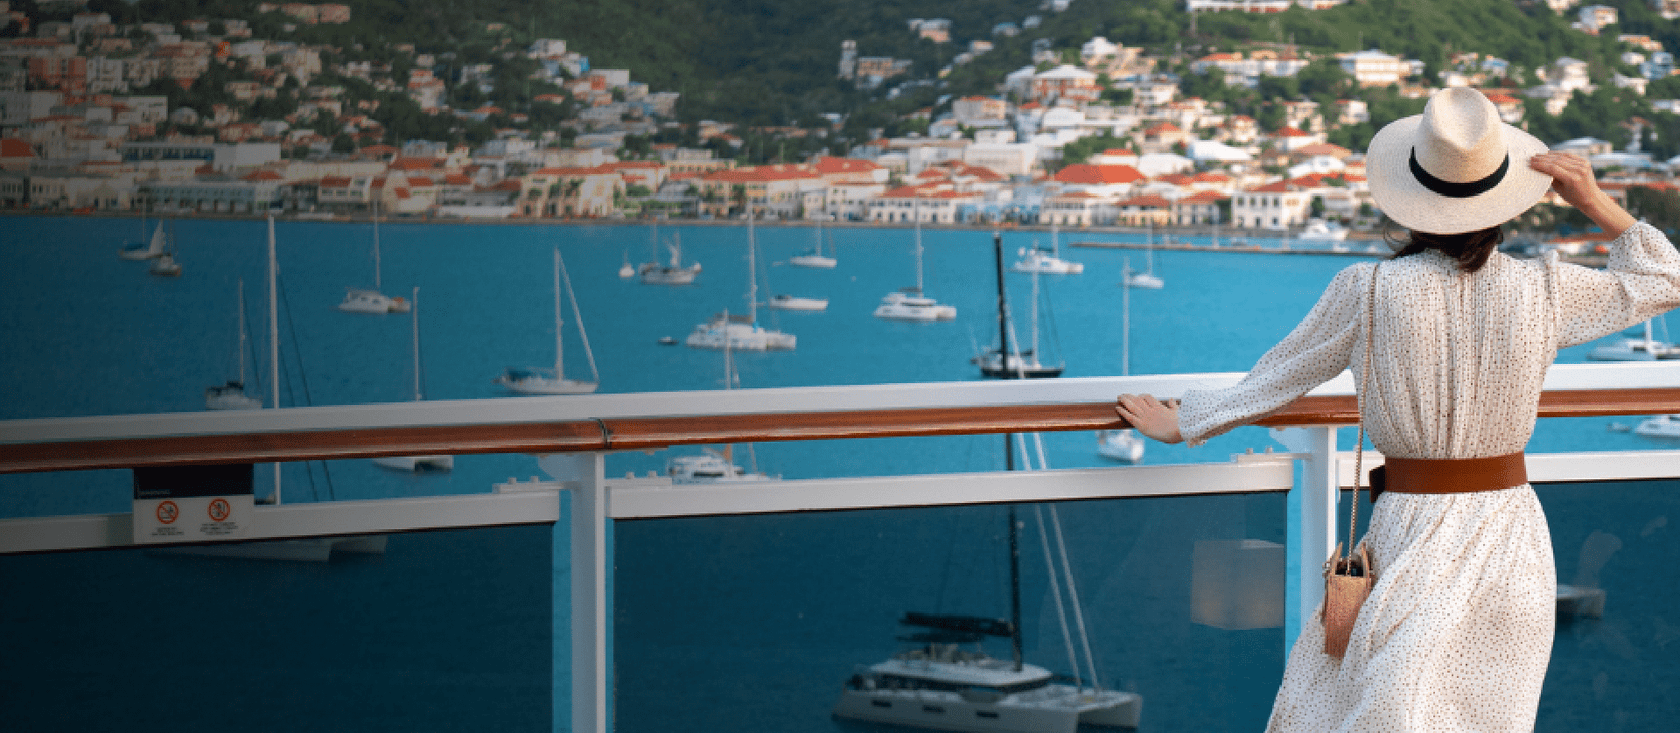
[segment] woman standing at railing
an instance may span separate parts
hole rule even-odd
[[[1121,395],[1116,411],[1147,435],[1168,442],[1196,442],[1265,416],[1350,367],[1357,378],[1362,422],[1386,460],[1387,487],[1376,504],[1364,542],[1371,554],[1377,583],[1361,607],[1342,659],[1325,654],[1322,609],[1307,622],[1290,656],[1268,731],[1530,731],[1533,726],[1554,632],[1556,580],[1549,530],[1540,505],[1527,481],[1521,452],[1532,434],[1545,373],[1560,348],[1600,338],[1680,305],[1680,255],[1661,232],[1635,220],[1599,188],[1586,159],[1547,151],[1539,140],[1500,121],[1493,105],[1476,90],[1451,87],[1433,95],[1422,114],[1386,125],[1372,141],[1366,160],[1371,194],[1385,215],[1411,231],[1393,261],[1355,265],[1340,272],[1307,317],[1233,388],[1187,391],[1180,405],[1164,405],[1146,395]],[[1521,262],[1497,252],[1503,223],[1529,209],[1549,188],[1616,237],[1604,272],[1547,259]]]

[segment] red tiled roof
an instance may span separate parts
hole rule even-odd
[[[247,175],[242,179],[249,181],[268,181],[283,180],[282,176],[276,172],[271,170],[258,170]]]
[[[1309,137],[1309,134],[1295,127],[1286,125],[1274,133],[1274,136],[1281,137]]]
[[[881,168],[878,164],[865,160],[827,156],[820,156],[814,163],[814,167],[819,174],[828,175],[834,174],[872,172]]]
[[[1147,194],[1129,199],[1118,203],[1117,206],[1124,207],[1153,208],[1168,208],[1172,203],[1162,196],[1151,194]]]
[[[392,160],[388,165],[388,170],[401,171],[428,170],[442,168],[443,160],[428,158],[400,157]],[[376,146],[380,148],[389,146]]]
[[[0,158],[32,158],[36,156],[29,144],[22,140],[14,138],[2,138],[0,142]]]
[[[1176,202],[1178,205],[1195,204],[1212,204],[1229,199],[1230,197],[1215,191],[1202,191],[1195,194],[1180,199]]]
[[[1130,183],[1146,179],[1137,169],[1127,165],[1109,165],[1076,164],[1065,167],[1052,178],[1063,183],[1086,184],[1111,184]]]
[[[348,186],[352,180],[346,176],[326,176],[320,179],[319,186],[324,188],[327,187],[339,187]]]

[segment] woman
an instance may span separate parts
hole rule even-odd
[[[1237,385],[1225,389],[1188,391],[1180,404],[1165,405],[1146,395],[1120,395],[1116,411],[1143,433],[1164,442],[1196,442],[1264,416],[1351,367],[1361,396],[1361,417],[1375,447],[1387,458],[1388,488],[1377,501],[1364,543],[1370,550],[1378,581],[1361,609],[1346,654],[1340,661],[1323,653],[1322,609],[1305,626],[1289,658],[1268,731],[1530,731],[1533,726],[1553,636],[1556,581],[1548,526],[1524,472],[1521,452],[1532,433],[1543,379],[1559,348],[1599,338],[1680,305],[1680,255],[1659,231],[1634,219],[1599,189],[1585,159],[1547,151],[1540,141],[1500,121],[1492,104],[1474,89],[1452,88],[1435,93],[1421,115],[1395,121],[1376,134],[1366,158],[1371,195],[1382,212],[1412,234],[1392,261],[1356,265],[1341,271],[1306,318]],[[1498,253],[1499,225],[1536,204],[1548,188],[1616,237],[1605,272],[1544,259],[1524,262]],[[1360,377],[1369,357],[1370,379]],[[1367,323],[1374,324],[1367,354]]]

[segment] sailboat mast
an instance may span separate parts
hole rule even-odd
[[[747,219],[748,223],[748,254],[747,258],[749,275],[748,301],[749,305],[749,322],[756,328],[757,323],[756,318],[757,307],[756,296],[756,264],[755,255],[756,245],[754,225],[754,219],[749,206]],[[727,318],[725,334],[727,342]]]
[[[553,274],[554,314],[556,345],[555,380],[564,380],[563,362],[562,315],[561,287],[560,278],[560,253],[556,247],[553,251]]]
[[[423,396],[418,321],[418,286],[414,286],[412,291],[411,310],[411,333],[414,380],[414,401],[423,401]]]
[[[1122,318],[1122,376],[1129,376],[1129,295],[1131,287],[1131,277],[1132,273],[1128,259],[1123,259],[1123,276],[1121,285],[1123,289]]]
[[[1008,508],[1008,540],[1010,556],[1011,616],[1010,628],[1014,671],[1021,672],[1023,665],[1023,650],[1021,621],[1020,572],[1019,564],[1020,556],[1018,524],[1015,505],[1011,504]],[[1007,469],[1013,471],[1013,461],[1010,443],[1014,435],[1005,435]]]
[[[277,309],[277,259],[273,216],[271,212],[268,216],[267,248],[268,262],[267,272],[268,278],[271,393],[272,408],[280,408],[278,376],[279,354],[279,345]],[[275,461],[273,465],[274,477],[274,504],[278,507],[281,503],[281,463]]]
[[[245,303],[243,295],[243,280],[241,277],[237,282],[238,305],[238,329],[239,335],[238,346],[239,380],[242,391],[246,376],[245,367],[245,352],[247,341],[247,334],[245,324]]]
[[[593,356],[590,344],[576,297],[575,291],[570,282],[563,260],[556,249],[555,253],[558,270],[574,313],[574,317],[577,323],[585,355],[590,365],[592,381],[599,383],[599,375]],[[559,372],[557,363],[556,379],[563,378]]]
[[[994,253],[997,290],[999,342],[999,372],[1006,376],[1009,368],[1007,357],[1009,353],[1007,333],[1007,306],[1004,277],[1003,254],[1001,232],[994,231]],[[1006,442],[1006,457],[1012,456]]]
[[[381,271],[379,233],[379,216],[378,201],[377,197],[374,201],[373,226],[373,250],[375,265],[375,291],[381,290]]]
[[[923,251],[921,237],[921,223],[918,212],[914,230],[915,248],[916,276],[916,289],[918,294],[922,294],[923,290]]]
[[[1032,352],[1036,359],[1038,355],[1039,341],[1039,328],[1038,319],[1040,274],[1036,267],[1032,272],[1032,305],[1031,309],[1032,325]]]

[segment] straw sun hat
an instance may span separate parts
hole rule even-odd
[[[1389,218],[1411,230],[1439,234],[1453,234],[1480,230],[1498,225],[1522,213],[1538,202],[1551,186],[1552,178],[1529,168],[1529,159],[1549,148],[1530,134],[1502,122],[1494,105],[1482,93],[1464,86],[1440,90],[1431,96],[1422,114],[1397,120],[1383,127],[1372,139],[1367,152],[1368,188],[1378,207]]]

